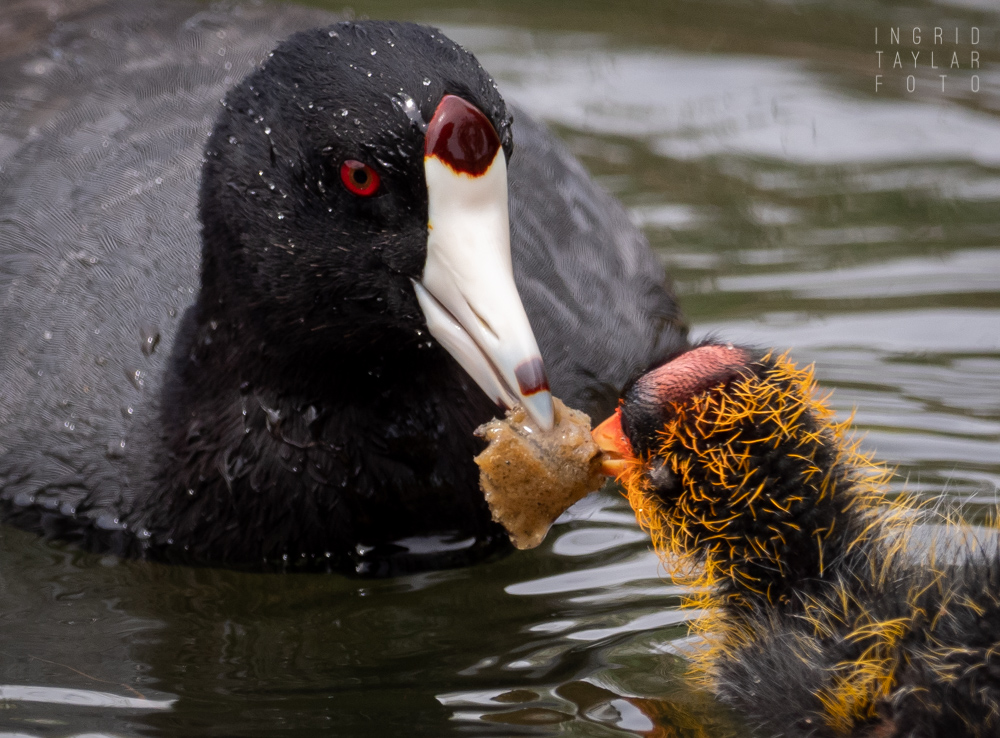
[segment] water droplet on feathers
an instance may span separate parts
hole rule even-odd
[[[145,373],[138,369],[126,368],[125,371],[125,376],[135,388],[141,390],[144,385]]]
[[[151,356],[154,352],[160,341],[160,333],[157,327],[145,324],[140,327],[141,337],[141,347],[142,353],[146,356]]]
[[[124,454],[126,443],[125,439],[119,439],[117,440],[113,440],[109,442],[105,454],[107,458],[112,459],[124,457]]]

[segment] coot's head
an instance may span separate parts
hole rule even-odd
[[[733,380],[760,372],[766,368],[759,363],[760,353],[752,349],[721,343],[707,342],[677,354],[633,379],[626,387],[617,410],[593,430],[595,440],[605,453],[604,472],[610,476],[618,476],[637,462],[647,466],[647,471],[654,471],[663,463],[664,434],[680,416],[687,416],[697,398],[709,395],[719,396]]]
[[[506,165],[512,151],[511,118],[494,82],[472,55],[434,29],[405,23],[349,22],[298,34],[278,46],[261,66],[229,92],[206,149],[200,208],[204,235],[201,310],[239,321],[249,340],[264,340],[272,350],[341,357],[383,355],[433,347],[428,331],[495,401],[509,405],[520,400],[544,427],[552,423],[551,399],[539,351],[513,282],[509,241]]]

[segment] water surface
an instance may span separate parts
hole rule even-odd
[[[790,350],[798,362],[812,363],[842,417],[853,411],[866,448],[897,469],[893,488],[960,501],[971,519],[992,508],[1000,485],[1000,56],[993,2],[685,3],[510,2],[498,4],[356,3],[354,13],[433,22],[477,54],[508,97],[548,122],[600,181],[624,201],[671,273],[696,333]],[[622,498],[608,491],[576,506],[541,548],[472,568],[374,582],[331,576],[258,575],[157,565],[90,555],[5,527],[0,530],[0,735],[369,736],[403,735],[736,736],[745,729],[691,680],[684,659],[689,614],[676,608],[684,591],[667,580]],[[979,93],[969,91],[971,69],[954,69],[942,94],[937,70],[916,69],[914,94],[905,92],[906,73],[889,69],[875,93],[876,63],[874,29],[903,28],[903,54],[914,51],[910,30],[936,26],[981,30]],[[948,45],[967,56],[970,44]]]

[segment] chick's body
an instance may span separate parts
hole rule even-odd
[[[708,343],[642,376],[627,390],[618,412],[609,422],[618,423],[628,451],[622,480],[639,520],[677,574],[690,578],[704,594],[689,603],[711,611],[697,626],[708,644],[697,657],[713,688],[765,735],[917,737],[997,735],[1000,730],[1000,599],[1000,556],[997,551],[970,551],[959,564],[942,565],[918,555],[908,545],[912,515],[906,504],[888,501],[883,491],[887,473],[858,452],[817,392],[810,369],[796,369],[787,359],[735,347]]]

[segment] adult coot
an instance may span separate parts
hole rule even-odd
[[[711,343],[696,347],[645,374],[627,388],[620,408],[593,433],[609,455],[608,472],[621,476],[638,519],[672,567],[692,578],[699,596],[691,603],[708,613],[699,626],[709,645],[698,653],[719,695],[740,710],[760,735],[790,738],[888,738],[979,737],[1000,735],[1000,671],[997,664],[1000,623],[1000,552],[995,535],[973,536],[951,564],[920,553],[912,541],[913,509],[885,497],[886,474],[845,439],[846,426],[818,396],[811,369],[798,369],[784,357],[730,345]]]
[[[234,566],[349,567],[373,574],[469,562],[505,544],[478,491],[473,430],[502,404],[521,399],[543,424],[551,410],[548,390],[591,413],[608,412],[629,374],[682,345],[686,332],[660,266],[622,210],[543,128],[507,105],[473,56],[434,29],[404,23],[343,22],[306,9],[172,3],[15,0],[0,28],[0,498],[6,520],[115,553]]]

